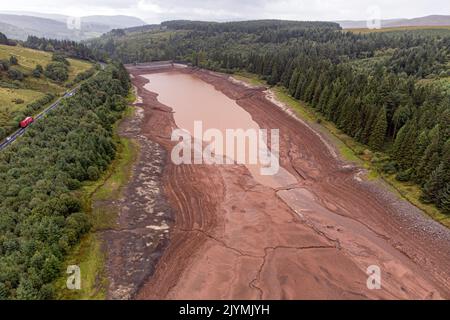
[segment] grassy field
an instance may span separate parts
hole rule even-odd
[[[376,157],[366,146],[358,142],[338,129],[332,122],[328,121],[321,115],[306,104],[291,97],[285,88],[278,86],[271,88],[278,100],[291,107],[297,114],[301,118],[305,121],[314,125],[315,128],[323,133],[332,141],[339,151],[342,158],[348,161],[354,162],[368,170],[367,180],[372,180],[381,179],[389,185],[391,190],[401,198],[408,201],[442,224],[450,228],[450,217],[441,213],[434,205],[424,204],[419,200],[421,193],[419,186],[409,182],[401,182],[396,180],[394,175],[388,175],[381,172],[374,160]],[[254,85],[262,85],[266,83],[257,76],[247,73],[239,73],[233,76],[238,79]],[[384,156],[382,153],[375,155],[379,158]]]
[[[33,116],[33,114],[25,114],[27,105],[43,97],[46,93],[50,93],[56,96],[60,95],[67,91],[66,84],[74,79],[80,73],[84,72],[94,66],[89,62],[72,59],[67,59],[70,63],[69,72],[69,79],[64,83],[57,83],[47,79],[43,76],[36,78],[31,75],[37,64],[40,64],[44,69],[52,60],[52,53],[30,49],[19,46],[12,46],[0,45],[0,60],[8,60],[12,56],[16,56],[18,60],[18,64],[10,68],[20,70],[26,77],[21,81],[12,81],[4,74],[0,78],[0,139],[4,138],[5,135],[10,133],[15,129],[17,124],[12,121],[15,117]],[[40,112],[39,109],[36,114]]]
[[[450,34],[450,26],[412,26],[408,27],[392,27],[377,29],[359,28],[355,28],[345,29],[342,31],[349,31],[355,33],[369,33],[390,32],[397,32],[412,31],[416,31],[427,32],[437,34],[442,34],[446,35]]]
[[[98,181],[86,183],[78,193],[79,196],[82,200],[84,209],[89,215],[90,221],[92,225],[91,231],[86,235],[74,249],[67,259],[65,265],[79,265],[81,272],[81,290],[70,290],[66,289],[67,274],[63,274],[55,283],[58,295],[58,299],[94,299],[96,300],[105,298],[108,283],[104,268],[105,260],[105,254],[101,246],[100,232],[104,230],[115,228],[117,210],[108,204],[109,201],[120,199],[123,188],[129,180],[132,174],[132,166],[138,154],[138,144],[133,140],[120,137],[116,135],[115,137],[118,147],[116,158]],[[135,109],[129,106],[123,118],[132,116]],[[130,101],[135,99],[130,96]],[[114,130],[117,131],[117,123]],[[97,204],[96,201],[102,201]]]
[[[13,55],[17,57],[19,61],[19,69],[30,72],[34,69],[38,63],[44,67],[52,61],[52,53],[27,48],[19,46],[12,46],[0,45],[0,59],[9,59],[10,56]],[[89,63],[84,61],[72,59],[66,59],[70,62],[69,75],[69,79],[74,78],[77,74],[87,70],[93,65]]]
[[[4,88],[0,87],[0,111],[5,109],[9,109],[12,111],[24,109],[26,105],[42,97],[46,94],[34,90],[26,89],[16,89]],[[21,103],[15,103],[18,99],[22,99],[24,101]]]

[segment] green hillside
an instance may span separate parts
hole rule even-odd
[[[19,46],[0,45],[0,139],[3,139],[17,127],[19,121],[26,116],[31,116],[40,112],[44,106],[55,100],[59,96],[63,94],[69,87],[73,86],[75,81],[80,74],[92,72],[93,64],[86,61],[78,60],[69,58],[65,59],[67,68],[66,79],[59,81],[51,80],[46,74],[46,67],[54,62],[54,53],[48,52],[40,51]],[[42,68],[42,72],[35,71],[39,64]],[[16,60],[18,64],[12,63],[11,59]]]

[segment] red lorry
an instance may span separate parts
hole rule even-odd
[[[22,128],[24,128],[31,124],[34,120],[32,117],[27,117],[19,123],[19,127]]]

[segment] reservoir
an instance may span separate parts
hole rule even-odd
[[[192,133],[194,132],[194,124],[197,120],[202,122],[203,131],[210,129],[218,129],[225,138],[227,129],[260,130],[259,125],[254,121],[249,113],[242,108],[234,101],[221,92],[215,89],[213,85],[207,83],[193,75],[177,72],[161,72],[142,76],[150,81],[145,85],[145,89],[158,94],[158,101],[173,109],[175,121],[179,129],[184,129]],[[245,164],[257,182],[266,186],[277,188],[296,183],[298,181],[281,166],[275,175],[262,175],[260,172],[261,164]],[[249,157],[247,149],[245,157]],[[248,150],[249,143],[245,144]]]

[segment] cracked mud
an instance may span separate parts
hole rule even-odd
[[[140,299],[414,299],[438,299],[450,297],[450,233],[446,228],[427,218],[415,207],[398,199],[379,184],[363,181],[361,170],[340,160],[326,138],[274,101],[271,92],[264,89],[245,86],[225,75],[187,68],[128,68],[142,102],[137,104],[144,112],[139,134],[142,154],[124,200],[118,205],[121,209],[117,230],[106,233],[109,243],[111,270],[117,274],[111,285],[111,298],[128,297]],[[244,165],[173,165],[167,157],[174,144],[170,140],[172,129],[177,127],[171,107],[158,102],[158,95],[143,88],[149,80],[141,76],[166,71],[188,74],[213,86],[244,109],[261,128],[280,128],[280,164],[297,181],[277,188],[259,184]],[[382,271],[382,290],[368,290],[366,268],[371,265],[379,265]],[[121,270],[113,271],[112,266],[120,266]]]

